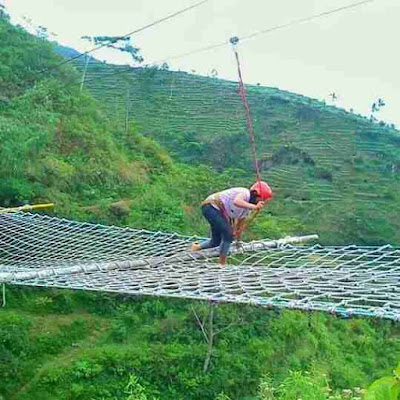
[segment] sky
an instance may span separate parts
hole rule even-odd
[[[366,116],[370,116],[372,103],[382,97],[386,104],[376,115],[377,119],[400,126],[400,77],[399,68],[400,58],[397,48],[400,35],[400,0],[375,0],[369,3],[308,22],[255,37],[251,40],[239,42],[238,49],[245,83],[275,87],[325,101]],[[147,64],[167,62],[172,70],[180,70],[208,76],[215,69],[221,79],[237,80],[237,69],[232,49],[229,45],[185,57],[173,57],[210,45],[221,43],[233,36],[241,37],[295,20],[355,3],[361,0],[209,0],[202,5],[146,30],[132,37],[132,44],[140,49]],[[81,36],[109,35],[120,36],[200,1],[195,0],[1,0],[12,18],[12,22],[27,26],[26,18],[31,19],[32,26],[45,25],[58,42],[81,51],[87,50],[93,46],[82,40]],[[130,59],[117,51],[104,49],[91,53],[97,58],[112,63],[126,64]],[[334,92],[338,99],[333,103],[329,95]]]

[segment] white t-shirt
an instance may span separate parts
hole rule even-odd
[[[245,201],[249,202],[250,198],[250,193],[249,189],[240,187],[228,189],[211,195],[205,200],[207,201],[220,200],[224,206],[224,210],[220,210],[225,213],[228,218],[241,219],[247,217],[250,211],[251,210],[239,207],[234,205],[234,201],[238,195]]]

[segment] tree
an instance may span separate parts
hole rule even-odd
[[[218,72],[214,67],[210,72],[210,76],[213,78],[217,78],[218,76]]]
[[[378,101],[378,106],[381,107],[385,106],[385,103],[383,99],[379,98]]]
[[[166,62],[165,62],[160,66],[160,70],[168,71],[170,68],[168,63]]]
[[[209,309],[206,315],[201,318],[194,307],[191,306],[193,313],[196,319],[197,323],[201,330],[203,334],[205,340],[207,344],[207,353],[204,361],[203,368],[203,373],[208,373],[214,350],[215,337],[224,331],[232,327],[232,326],[243,325],[243,320],[239,317],[238,319],[234,314],[232,320],[228,324],[223,327],[219,329],[215,329],[214,314],[214,308],[216,308],[216,303],[210,301],[209,305]]]
[[[144,60],[139,51],[141,49],[132,46],[130,37],[120,36],[93,36],[93,37],[85,35],[80,38],[86,40],[97,45],[103,45],[109,48],[115,49],[122,52],[127,53],[131,56],[134,62],[142,63]]]
[[[2,4],[0,4],[0,18],[6,17],[5,6]]]
[[[44,40],[48,40],[49,36],[48,29],[46,27],[39,25],[36,29],[36,36],[41,39]]]
[[[372,104],[371,109],[372,114],[376,112],[379,112],[381,108],[385,106],[386,105],[385,101],[381,98],[378,98],[378,100]]]

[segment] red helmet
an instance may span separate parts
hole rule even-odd
[[[271,200],[273,198],[273,194],[271,189],[269,185],[266,182],[262,181],[257,181],[252,187],[251,185],[250,191],[256,191],[257,195],[260,196],[262,200],[267,201]]]

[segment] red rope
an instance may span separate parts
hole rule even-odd
[[[252,122],[250,115],[250,110],[248,102],[246,96],[246,92],[242,77],[239,56],[236,48],[234,44],[233,47],[237,63],[238,72],[239,78],[239,93],[243,103],[245,110],[247,127],[249,134],[249,139],[252,151],[253,161],[255,167],[257,179],[258,182],[261,181],[261,176],[259,164],[257,156],[257,151],[255,137]]]

